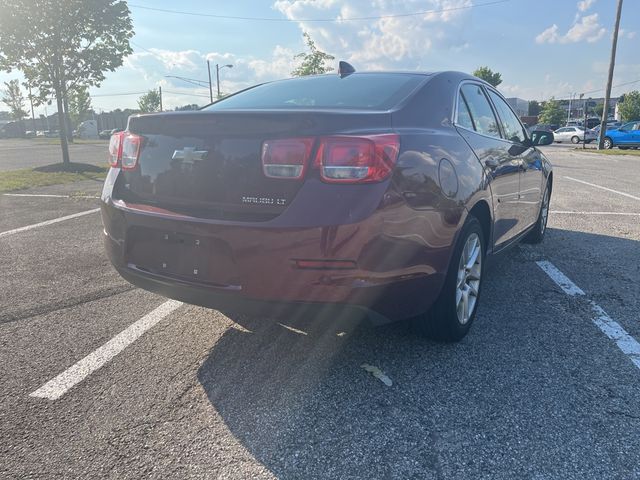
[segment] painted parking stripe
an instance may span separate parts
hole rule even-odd
[[[555,214],[592,215],[611,216],[640,216],[640,213],[626,212],[599,212],[577,211],[566,211],[552,210],[548,213]]]
[[[571,296],[580,295],[585,295],[585,293],[550,262],[546,261],[538,261],[537,264],[566,294]]]
[[[25,194],[5,193],[4,196],[15,197],[31,197],[54,198],[87,198],[96,199],[100,198],[99,196],[77,195],[71,195],[49,194]]]
[[[618,323],[614,320],[605,312],[603,308],[591,300],[588,300],[594,314],[593,322],[608,338],[615,342],[619,349],[626,355],[627,355],[636,367],[640,368],[640,343],[634,338]],[[546,261],[538,261],[537,264],[564,292],[571,296],[580,295],[585,296],[584,292],[550,262]]]
[[[7,236],[22,232],[49,225],[80,217],[94,213],[99,212],[100,208],[93,209],[65,216],[42,222],[26,226],[11,230],[0,232],[0,237]]]
[[[29,395],[31,397],[42,398],[50,400],[57,400],[73,387],[102,367],[151,328],[182,305],[180,301],[170,300],[165,302],[130,326],[96,350],[88,355]]]
[[[640,201],[640,197],[635,196],[627,193],[612,189],[599,185],[573,178],[574,177],[564,176],[564,178],[570,180],[583,184],[596,188],[611,192],[620,195],[636,200]]]

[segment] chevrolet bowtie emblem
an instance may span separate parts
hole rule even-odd
[[[194,162],[203,160],[206,158],[208,151],[204,150],[197,150],[193,147],[185,147],[181,150],[175,150],[172,157],[172,160],[182,160],[182,164],[193,164]]]

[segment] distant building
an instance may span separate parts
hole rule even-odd
[[[528,108],[529,102],[523,99],[515,97],[510,98],[506,98],[507,103],[511,106],[515,113],[520,117],[528,115]]]
[[[600,104],[604,104],[604,97],[598,98],[590,98],[584,99],[574,98],[570,100],[568,99],[562,99],[558,100],[559,104],[563,108],[570,118],[580,119],[584,117],[584,106],[586,105],[590,116],[594,114],[594,108]],[[614,97],[609,99],[609,117],[613,116],[618,102],[618,97]],[[571,106],[571,111],[569,114],[569,106]]]

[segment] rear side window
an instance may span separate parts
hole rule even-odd
[[[473,84],[464,84],[461,88],[462,96],[466,101],[476,131],[482,134],[499,138],[500,134],[497,121],[489,102],[480,86]]]
[[[513,112],[505,101],[491,90],[489,90],[489,95],[491,98],[500,118],[502,128],[505,139],[518,143],[522,143],[526,140],[526,136],[524,129],[516,115]],[[575,132],[575,126],[571,129]]]
[[[461,92],[458,99],[457,112],[457,117],[456,124],[461,127],[471,130],[475,130],[475,127],[465,99]]]
[[[386,110],[394,107],[408,96],[426,79],[426,75],[404,74],[354,74],[341,78],[335,74],[330,75],[312,76],[279,81],[256,86],[208,106],[204,110],[251,109],[294,109],[319,108],[342,109]]]

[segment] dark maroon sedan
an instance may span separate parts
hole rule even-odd
[[[382,73],[312,76],[267,83],[237,93],[196,112],[165,113],[130,117],[127,131],[113,136],[110,145],[110,169],[102,195],[102,213],[107,253],[116,269],[131,283],[164,296],[225,311],[246,312],[277,316],[308,308],[324,313],[354,309],[377,321],[411,318],[420,332],[446,340],[462,339],[474,319],[482,286],[485,258],[521,239],[539,243],[544,236],[553,178],[550,162],[535,148],[554,139],[548,132],[535,132],[531,138],[502,96],[486,83],[465,73]]]

